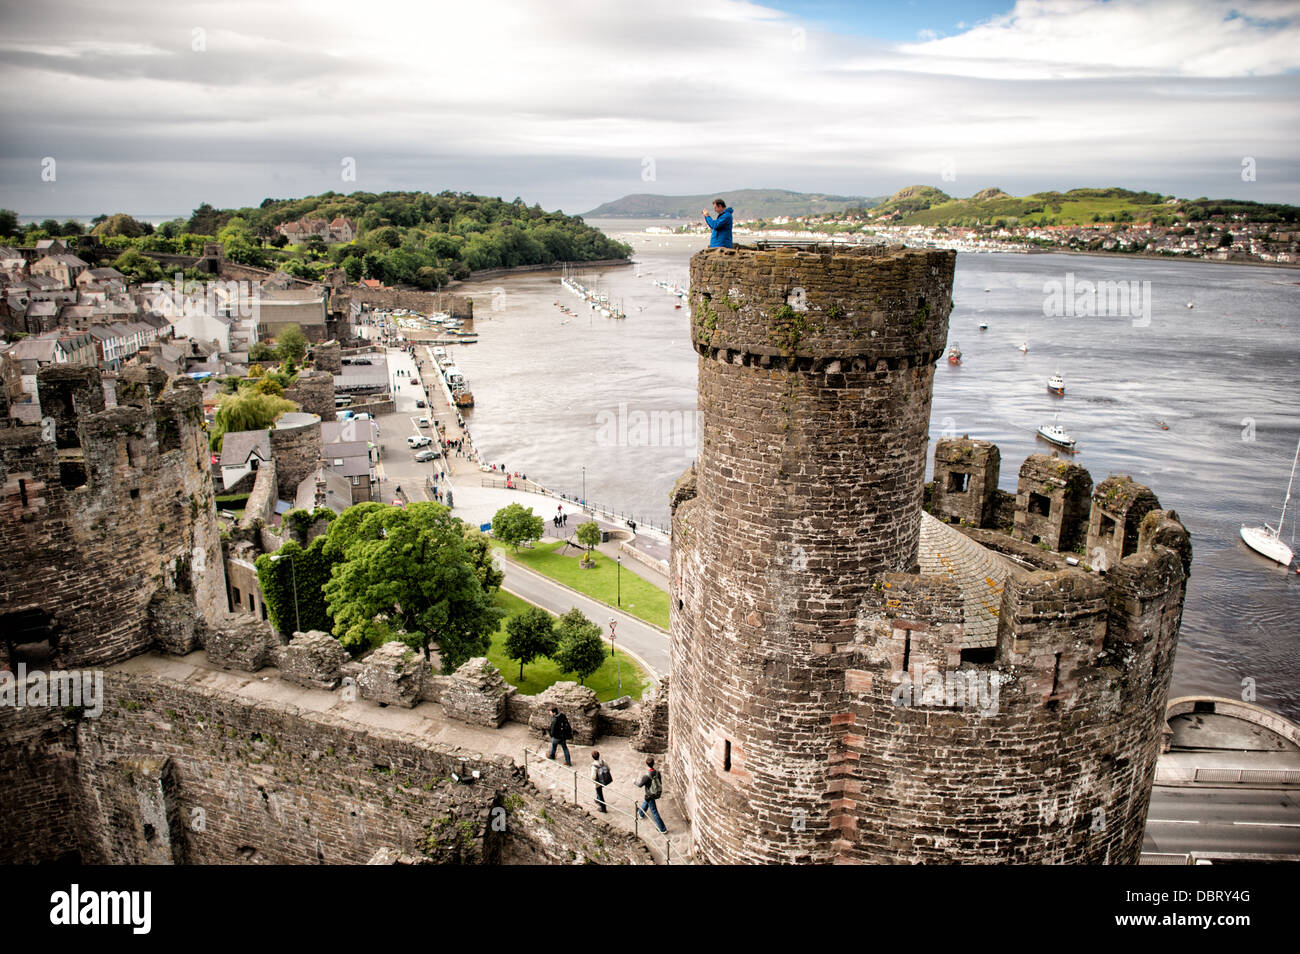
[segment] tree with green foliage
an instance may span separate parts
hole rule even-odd
[[[509,618],[506,624],[507,636],[504,646],[506,657],[520,662],[519,681],[524,679],[524,666],[536,658],[552,656],[557,652],[559,644],[554,617],[546,610],[533,606]]]
[[[542,517],[535,515],[531,507],[527,508],[518,503],[512,503],[497,511],[492,520],[492,532],[494,537],[503,543],[512,546],[517,553],[522,543],[540,539],[544,532],[544,522]]]
[[[300,326],[293,322],[284,326],[279,332],[276,337],[278,355],[282,360],[291,361],[297,364],[302,362],[308,347],[307,339]]]
[[[0,209],[0,236],[7,238],[16,235],[19,231],[17,214],[13,210],[5,209]]]
[[[581,685],[586,678],[598,670],[607,658],[607,650],[601,637],[600,628],[575,607],[560,617],[556,629],[558,644],[556,651],[550,656],[564,672],[577,675]]]
[[[113,266],[130,280],[134,282],[149,282],[159,280],[164,275],[161,266],[153,259],[132,248],[126,250],[114,260]]]
[[[128,214],[124,213],[118,213],[110,216],[103,221],[95,225],[90,234],[103,237],[120,236],[135,238],[148,235],[153,232],[153,227],[147,223],[140,222]]]
[[[397,508],[368,503],[351,508],[330,524],[323,552],[342,556],[324,590],[335,633],[345,647],[358,648],[398,640],[430,657],[430,644],[437,642],[444,672],[451,672],[474,656],[485,655],[504,611],[494,606],[475,573],[460,524],[442,504],[423,502]]]
[[[220,451],[226,432],[257,430],[269,428],[281,414],[298,409],[298,405],[280,396],[255,392],[250,389],[223,397],[215,415],[214,424],[210,438],[210,445],[214,451]]]
[[[474,572],[485,592],[490,598],[496,594],[504,580],[504,572],[497,566],[490,540],[487,535],[476,527],[460,520],[459,524],[463,533],[465,545]]]
[[[575,534],[578,542],[586,547],[589,557],[592,550],[601,543],[601,532],[599,524],[595,521],[589,521],[578,526]]]
[[[259,341],[253,343],[249,350],[249,357],[250,361],[264,362],[269,361],[273,361],[278,359],[278,351],[274,346],[264,341]]]

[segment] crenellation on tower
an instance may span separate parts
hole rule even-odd
[[[1094,488],[1088,525],[1086,548],[1089,558],[1099,565],[1113,565],[1138,550],[1141,523],[1146,514],[1160,509],[1159,501],[1149,488],[1134,481],[1128,475],[1111,475]]]
[[[1087,535],[1092,479],[1088,471],[1079,465],[1053,455],[1033,454],[1028,457],[1020,468],[1015,507],[1013,537],[1034,544],[1041,544],[1050,549],[1069,552],[1083,545]]]

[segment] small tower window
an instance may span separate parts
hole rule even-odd
[[[723,768],[724,772],[731,772],[732,760],[731,743],[729,739],[724,742],[724,749]]]

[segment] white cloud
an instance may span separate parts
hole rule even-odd
[[[596,3],[540,4],[517,0],[448,4],[314,2],[122,3],[107,9],[52,1],[15,9],[0,45],[0,75],[9,91],[2,113],[10,135],[0,147],[0,206],[65,213],[115,208],[181,212],[203,201],[235,205],[327,189],[453,188],[516,195],[575,212],[626,192],[774,186],[872,194],[929,181],[962,195],[993,183],[1009,190],[1111,184],[1210,194],[1241,194],[1240,156],[1260,157],[1259,198],[1296,198],[1296,95],[1300,47],[1293,4],[1249,4],[1239,17],[1226,2],[1145,0],[1019,2],[1010,13],[951,36],[897,46],[809,30],[779,11],[733,0],[664,0],[652,6]],[[39,182],[39,158],[60,158],[57,189]],[[339,157],[358,158],[356,183],[339,181]],[[958,183],[939,182],[940,163],[949,156],[957,162]],[[658,181],[641,180],[641,159],[655,158]],[[202,53],[190,48],[194,27],[207,31]]]

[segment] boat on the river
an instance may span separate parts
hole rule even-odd
[[[1038,435],[1054,445],[1073,452],[1076,447],[1076,441],[1064,429],[1060,424],[1041,425],[1037,431]]]
[[[962,360],[962,353],[958,345],[955,343],[948,349],[947,359],[950,364],[960,365]]]
[[[1049,377],[1047,384],[1048,393],[1059,396],[1064,396],[1065,392],[1065,386],[1063,376],[1058,372]]]
[[[1300,442],[1298,442],[1296,454],[1277,526],[1272,527],[1266,523],[1258,527],[1242,526],[1240,533],[1243,540],[1252,549],[1285,567],[1289,566],[1295,556],[1292,549],[1281,540],[1280,536],[1290,498],[1297,465],[1300,461]]]

